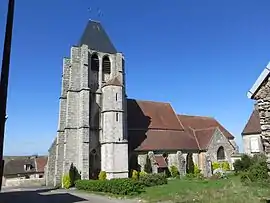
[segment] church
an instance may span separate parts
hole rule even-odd
[[[209,172],[207,162],[226,161],[232,164],[238,148],[231,133],[215,119],[211,117],[183,115],[178,115],[169,103],[131,99],[126,96],[125,61],[124,54],[117,50],[106,33],[100,22],[90,20],[87,25],[77,45],[71,47],[70,57],[63,58],[63,65],[62,84],[59,105],[59,118],[57,135],[50,148],[46,169],[46,184],[55,186],[61,184],[61,177],[68,172],[72,163],[78,170],[82,179],[96,179],[100,171],[105,171],[108,179],[129,177],[131,169],[144,170],[148,158],[150,161],[153,173],[161,172],[174,164],[182,174],[186,172],[187,157],[191,157],[193,161],[201,170],[205,174]]]

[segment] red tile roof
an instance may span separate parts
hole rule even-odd
[[[168,167],[164,157],[160,155],[157,155],[153,158],[155,158],[156,164],[157,164],[159,168],[164,168]]]
[[[143,101],[133,100],[129,99],[128,102],[127,106],[128,110],[128,125],[129,129],[148,129],[179,130],[183,130],[183,127],[179,121],[173,109],[169,103],[165,103],[148,101]]]
[[[255,134],[259,134],[261,133],[261,129],[259,113],[258,110],[253,110],[252,115],[251,113],[250,117],[243,130],[242,135]]]
[[[37,157],[36,160],[36,168],[37,172],[44,172],[46,164],[47,164],[47,157]]]
[[[143,131],[140,131],[132,130],[128,132],[131,139],[131,144],[138,136],[138,138],[145,137],[142,141],[141,143],[138,143],[135,149],[141,151],[162,150],[177,150],[179,149],[194,150],[198,149],[198,146],[194,137],[185,131],[181,131],[161,130],[148,130],[147,132]]]
[[[138,101],[129,99],[127,104],[128,120],[128,134],[130,150],[148,151],[153,150],[177,150],[181,149],[192,150],[206,149],[213,135],[216,128],[219,128],[226,137],[230,139],[234,138],[222,125],[213,118],[197,116],[177,115],[169,103],[154,102],[148,101]]]
[[[204,129],[200,130],[195,130],[194,133],[198,142],[199,147],[203,150],[208,149],[208,146],[214,134],[217,129],[218,128],[213,127],[213,128]]]
[[[229,139],[234,139],[234,136],[226,129],[215,119],[211,117],[198,116],[182,115],[178,115],[178,117],[181,122],[185,127],[189,127],[195,130],[207,129],[208,128],[218,127],[224,135],[225,136]]]

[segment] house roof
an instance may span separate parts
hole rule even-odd
[[[259,113],[258,110],[254,109],[250,116],[248,121],[245,126],[242,132],[242,135],[255,134],[259,134],[261,133],[261,129]]]
[[[44,172],[46,164],[47,164],[47,157],[37,157],[36,160],[36,171],[39,172]]]
[[[17,159],[9,160],[4,166],[4,175],[7,175],[22,174],[35,172],[35,167],[34,169],[35,163],[34,159],[23,158],[21,159]],[[24,165],[29,164],[34,167],[29,171],[25,171],[24,166]]]
[[[91,49],[100,52],[108,53],[112,53],[113,54],[118,52],[112,43],[106,32],[103,28],[100,22],[89,20],[87,25],[79,42],[79,46],[84,45],[82,44],[88,45],[89,49]]]
[[[145,101],[139,101],[131,99],[128,99],[128,129],[130,150],[146,151],[153,150],[193,150],[206,149],[216,129],[219,128],[226,137],[230,139],[234,138],[222,125],[213,118],[196,116],[178,115],[178,117],[169,103]]]
[[[211,128],[216,127],[218,127],[224,135],[226,137],[229,139],[234,139],[234,136],[223,126],[215,119],[211,117],[200,116],[182,115],[178,115],[178,117],[181,122],[185,127],[189,127],[195,130],[199,130]]]
[[[47,157],[45,156],[41,156],[37,157],[33,156],[32,157],[26,156],[7,156],[5,157],[4,158],[5,162],[4,169],[4,175],[11,175],[22,174],[39,172],[43,172],[47,162]],[[31,170],[27,171],[26,172],[24,167],[27,163],[28,164],[32,166]]]
[[[260,88],[261,86],[268,77],[270,72],[270,63],[268,63],[268,64],[257,79],[253,86],[251,88],[248,92],[247,94],[248,98],[253,99],[254,96]]]

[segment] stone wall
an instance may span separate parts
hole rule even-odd
[[[56,137],[52,144],[49,150],[48,161],[47,160],[46,173],[45,175],[46,179],[46,185],[54,185],[55,170],[56,158]]]
[[[186,173],[187,154],[188,154],[187,152],[177,151],[173,152],[169,151],[170,152],[165,152],[167,155],[168,165],[169,170],[171,166],[176,166],[182,175],[185,175]],[[144,153],[142,153],[138,154],[138,163],[141,167],[141,170],[144,171],[144,169],[146,162],[147,156],[150,154],[146,152]],[[200,158],[199,153],[195,153],[197,152],[191,154],[193,159],[194,165],[198,165],[196,166],[200,167]],[[163,152],[161,153],[156,152],[153,154],[161,156],[165,153]],[[152,168],[155,173],[157,170],[156,168]],[[201,164],[202,166],[203,168],[203,164]]]
[[[108,179],[115,178],[124,178],[128,177],[128,147],[126,125],[126,103],[125,88],[122,64],[122,55],[117,54],[115,55],[109,55],[110,60],[113,68],[111,74],[110,79],[116,78],[120,84],[111,84],[106,83],[102,88],[102,108],[101,112],[102,122],[102,132],[100,140],[101,144],[101,170],[106,171]]]
[[[257,103],[256,104],[259,111],[260,120],[261,128],[262,133],[261,131],[262,140],[264,148],[264,151],[267,157],[267,164],[269,169],[270,167],[270,78],[268,77],[263,83],[260,88],[255,94],[253,99],[255,99]]]
[[[14,178],[5,178],[5,180],[3,186],[8,187],[37,187],[44,186],[45,184],[45,178],[32,178],[28,179]]]
[[[227,138],[223,135],[221,131],[217,129],[214,134],[210,143],[208,147],[207,154],[212,162],[217,162],[217,152],[220,147],[222,147],[224,148],[225,156],[226,162],[227,160],[230,164],[231,162],[231,157],[235,151],[234,147],[232,145]]]

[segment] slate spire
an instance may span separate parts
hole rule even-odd
[[[85,29],[79,42],[79,45],[86,44],[84,45],[88,45],[89,48],[99,52],[112,53],[112,54],[117,53],[117,51],[107,34],[103,28],[100,22],[89,20],[87,25]]]

